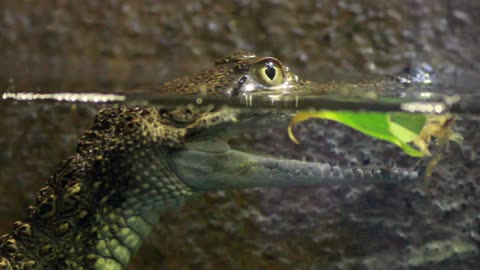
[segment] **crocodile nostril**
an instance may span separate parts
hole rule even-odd
[[[240,90],[244,83],[246,82],[247,78],[246,76],[242,76],[239,81],[238,81],[236,86],[231,90],[230,95],[232,97],[238,96],[240,94]]]

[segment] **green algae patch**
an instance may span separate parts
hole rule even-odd
[[[328,110],[310,112],[306,111],[297,113],[291,120],[288,129],[288,135],[293,142],[300,144],[293,133],[293,129],[295,125],[309,119],[316,118],[331,120],[341,123],[359,131],[369,136],[393,143],[402,149],[408,155],[414,157],[423,157],[429,154],[422,151],[418,150],[409,145],[419,137],[427,120],[427,116],[422,114],[416,114],[397,112],[392,113],[374,112],[332,111]]]

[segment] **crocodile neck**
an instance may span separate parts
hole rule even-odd
[[[3,236],[0,243],[0,269],[125,269],[132,255],[137,251],[164,209],[180,204],[192,192],[175,175],[170,168],[167,157],[168,146],[173,147],[181,143],[186,131],[181,128],[176,128],[160,117],[155,109],[151,108],[142,110],[127,108],[105,109],[99,113],[93,126],[85,133],[78,146],[77,154],[63,162],[44,188],[38,193],[36,204],[29,207],[28,215],[25,220],[16,222],[13,233]]]

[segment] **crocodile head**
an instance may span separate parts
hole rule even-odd
[[[308,162],[281,158],[260,153],[256,145],[238,150],[229,144],[230,139],[244,133],[254,132],[258,136],[274,128],[286,132],[288,121],[293,112],[285,111],[254,111],[246,109],[239,110],[220,108],[227,115],[234,114],[235,123],[231,121],[231,116],[226,119],[199,129],[188,136],[183,147],[173,151],[170,157],[173,168],[181,180],[195,191],[203,191],[264,186],[295,186],[352,183],[396,183],[417,178],[418,173],[407,169],[372,167],[342,167],[326,162]],[[260,57],[244,51],[237,51],[216,61],[216,65],[211,69],[190,77],[185,77],[168,82],[160,88],[163,92],[184,95],[210,96],[215,95],[226,96],[230,98],[240,98],[251,95],[275,94],[336,93],[343,95],[372,97],[371,89],[380,91],[393,85],[391,78],[347,85],[337,84],[320,84],[302,80],[278,59],[271,57]]]
[[[293,72],[278,59],[271,57],[259,57],[252,53],[241,50],[237,50],[222,58],[215,61],[215,65],[212,69],[204,71],[195,75],[182,77],[165,83],[159,87],[155,87],[157,92],[174,95],[224,96],[233,97],[248,94],[274,91],[287,92],[303,84]]]

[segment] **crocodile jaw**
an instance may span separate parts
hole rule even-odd
[[[288,122],[288,118],[277,114],[258,117],[251,117],[237,123],[232,124],[227,127],[219,127],[207,132],[207,136],[196,136],[190,138],[183,148],[178,149],[169,155],[170,162],[173,170],[180,180],[194,191],[211,191],[229,189],[237,189],[257,187],[293,187],[344,184],[360,185],[364,184],[381,183],[401,184],[414,181],[419,178],[419,173],[410,169],[370,167],[343,167],[326,163],[300,161],[264,156],[232,149],[227,142],[230,137],[236,134],[244,132],[246,128],[261,130],[271,125],[286,127]]]

